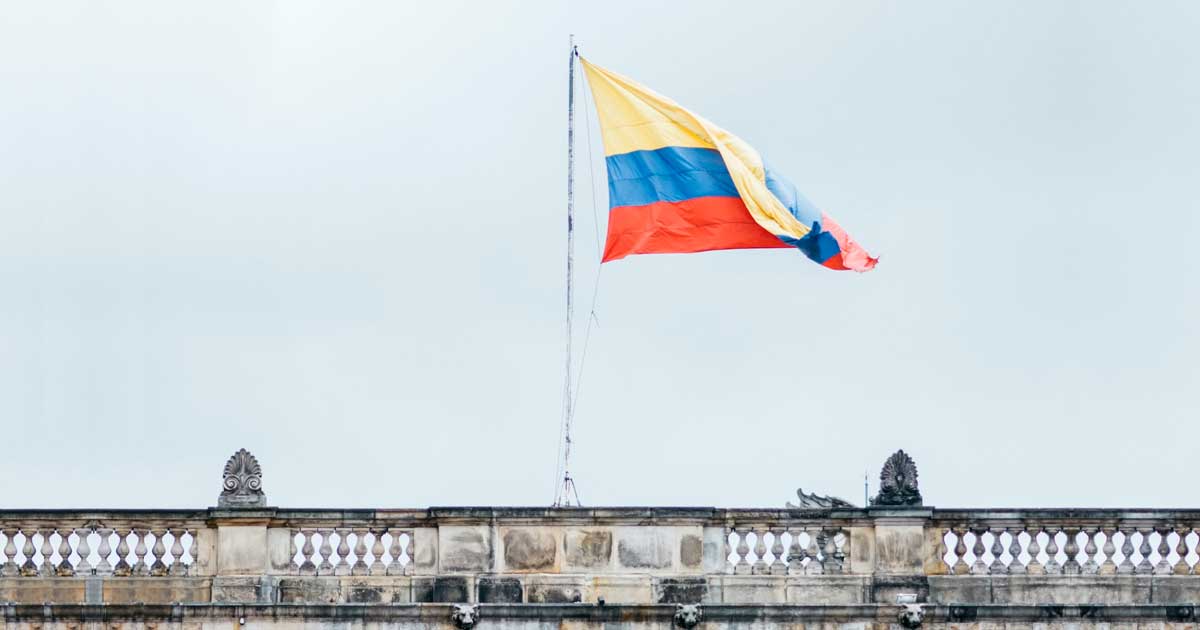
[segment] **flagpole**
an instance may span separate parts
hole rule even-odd
[[[574,269],[574,85],[575,59],[577,54],[572,33],[569,38],[567,165],[567,238],[566,269],[566,314],[565,321],[566,337],[565,368],[562,427],[561,463],[562,483],[558,486],[553,506],[558,507],[580,505],[577,491],[569,469],[572,441],[573,398],[572,387],[572,349],[573,327]]]

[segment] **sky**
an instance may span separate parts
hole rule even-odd
[[[578,115],[576,362],[592,320],[577,408],[572,469],[584,505],[782,506],[798,487],[862,503],[864,474],[875,492],[882,461],[900,447],[916,459],[926,504],[942,507],[1053,506],[1194,507],[1200,380],[1200,263],[1189,250],[1200,238],[1200,78],[1200,5],[1188,2],[952,1],[424,2],[8,2],[0,26],[0,475],[0,507],[200,508],[216,504],[224,459],[243,446],[259,456],[269,503],[283,507],[400,507],[549,504],[554,495],[564,356],[567,41],[572,32],[584,56],[673,98],[746,140],[882,261],[868,274],[829,271],[786,249],[644,256],[598,265],[607,201],[601,137],[581,83]]]

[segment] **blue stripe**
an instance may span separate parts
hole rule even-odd
[[[812,227],[814,223],[819,223],[821,219],[821,212],[808,200],[803,196],[789,179],[778,174],[769,164],[764,161],[765,182],[769,190],[789,211],[800,223]]]
[[[701,148],[665,147],[655,150],[636,151],[607,157],[606,161],[609,180],[610,207],[637,206],[663,201],[676,202],[694,198],[715,196],[740,197],[717,150]]]

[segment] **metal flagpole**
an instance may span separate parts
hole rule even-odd
[[[566,287],[566,352],[562,426],[561,465],[561,483],[558,487],[553,505],[557,507],[580,505],[577,491],[569,469],[572,442],[571,427],[573,412],[572,373],[573,302],[574,290],[573,276],[574,256],[574,78],[576,51],[572,34],[569,40],[568,103],[567,240],[566,270],[567,274]]]

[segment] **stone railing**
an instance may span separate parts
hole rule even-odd
[[[196,573],[199,567],[197,556],[201,547],[197,540],[207,528],[205,512],[31,512],[0,513],[0,577],[143,576],[182,576]]]
[[[1195,575],[1200,557],[1200,510],[1172,511],[1150,510],[1064,510],[1032,509],[1017,511],[983,510],[938,511],[933,526],[941,535],[937,553],[943,564],[939,573],[963,575]]]
[[[873,623],[894,617],[900,601],[900,623],[915,627],[926,612],[945,623],[985,619],[1001,622],[1079,617],[1184,622],[1194,619],[1194,603],[1200,600],[1200,510],[1025,509],[951,510],[922,506],[913,462],[900,452],[884,467],[880,492],[869,508],[799,492],[800,504],[774,509],[664,508],[445,508],[378,510],[288,509],[266,506],[258,463],[244,450],[230,459],[218,507],[192,511],[0,510],[0,601],[10,621],[76,616],[155,615],[218,621],[223,614],[374,619],[387,616],[420,626],[428,620],[419,612],[396,613],[408,604],[453,604],[459,630],[472,626],[477,604],[515,623],[549,614],[599,622],[634,619],[657,625],[667,606],[683,606],[674,621],[686,629],[705,613],[732,623],[796,619]],[[520,606],[540,603],[536,615]],[[569,606],[602,607],[586,613]]]

